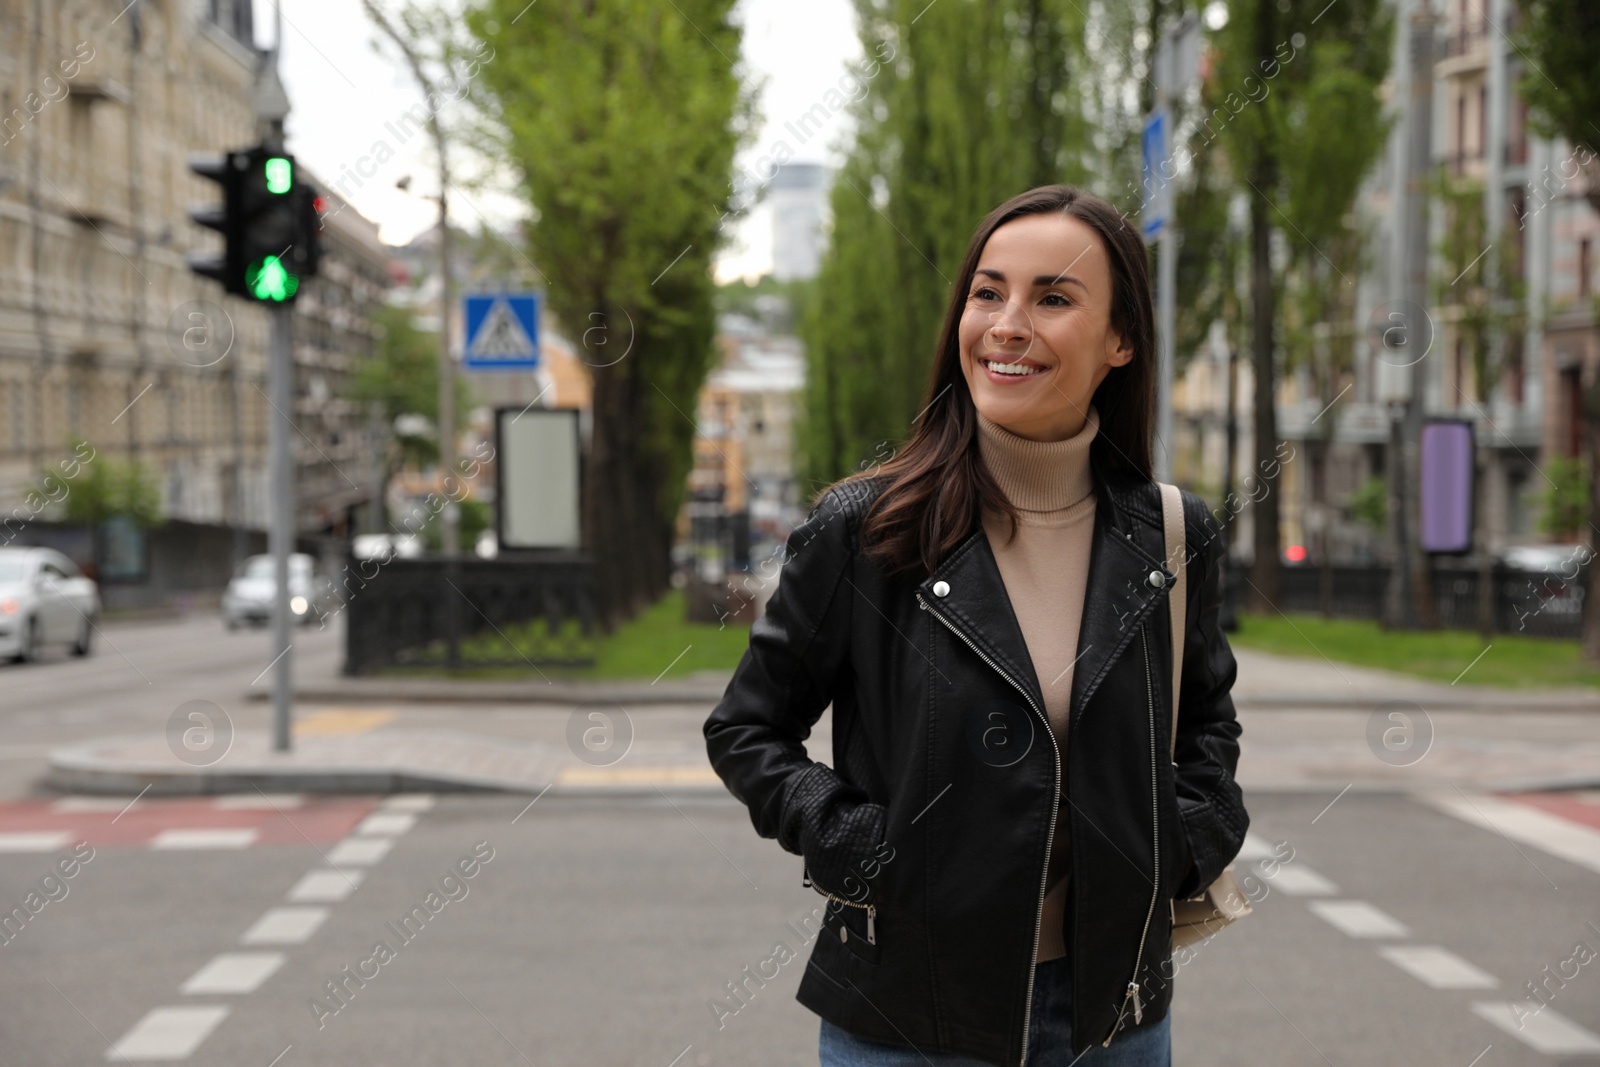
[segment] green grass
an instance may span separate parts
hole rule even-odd
[[[699,671],[732,671],[749,645],[749,625],[731,623],[723,625],[686,622],[685,593],[673,588],[655,604],[605,638],[584,642],[574,622],[557,635],[572,648],[593,650],[595,665],[591,668],[540,666],[537,673],[532,666],[470,666],[451,673],[443,666],[443,647],[431,649],[426,663],[383,672],[392,675],[416,675],[476,678],[523,679],[541,674],[556,680],[643,680],[683,678]],[[549,640],[548,628],[540,621],[502,628],[503,635],[491,629],[462,642],[462,660],[484,659],[515,660]]]
[[[1460,676],[1457,685],[1482,685],[1524,689],[1585,686],[1600,688],[1600,670],[1582,663],[1578,642],[1500,634],[1485,653],[1485,642],[1474,631],[1394,632],[1382,630],[1375,621],[1324,618],[1313,613],[1261,616],[1239,613],[1240,629],[1227,635],[1232,645],[1282,655],[1319,658],[1398,672],[1448,683]],[[683,678],[700,671],[732,671],[748,646],[749,626],[688,623],[683,591],[671,589],[661,600],[607,638],[592,642],[596,665],[586,669],[520,665],[467,667],[451,673],[442,666],[443,650],[436,647],[425,664],[389,670],[387,674],[496,679],[525,679],[542,675],[562,681]],[[491,630],[463,642],[463,659],[516,659],[546,637],[542,621],[504,628],[505,638]],[[581,646],[575,625],[568,628],[567,639]]]
[[[1487,643],[1476,631],[1454,630],[1419,632],[1382,630],[1376,621],[1325,618],[1315,613],[1292,613],[1264,616],[1239,612],[1240,629],[1228,634],[1230,645],[1276,654],[1321,658],[1412,675],[1456,684],[1528,689],[1587,686],[1600,687],[1600,669],[1582,662],[1579,641],[1536,638],[1513,634],[1497,634]]]

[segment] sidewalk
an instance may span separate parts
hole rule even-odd
[[[1238,709],[1295,709],[1372,708],[1385,701],[1408,700],[1429,709],[1471,710],[1488,712],[1541,711],[1600,712],[1600,689],[1515,690],[1438,682],[1316,658],[1284,657],[1243,648],[1234,650],[1239,670],[1232,694]],[[625,705],[705,703],[713,705],[723,696],[732,671],[705,671],[682,679],[566,682],[531,677],[520,680],[488,680],[398,676],[350,677],[329,673],[299,679],[295,692],[298,701],[336,703],[405,703],[481,705],[616,703]],[[270,695],[264,683],[247,690],[247,699],[264,700]]]
[[[291,753],[273,752],[265,730],[240,730],[221,756],[200,767],[185,761],[175,741],[159,733],[107,738],[53,750],[47,784],[64,791],[123,795],[245,792],[362,792],[492,790],[535,795],[728,795],[706,758],[701,725],[726,688],[727,674],[708,674],[680,681],[604,683],[472,682],[411,678],[361,679],[307,678],[297,698],[296,724],[320,711],[350,725],[342,732],[297,727]],[[1600,714],[1600,694],[1586,691],[1514,692],[1432,683],[1352,666],[1238,650],[1239,674],[1233,693],[1243,735],[1238,780],[1247,791],[1400,791],[1441,787],[1532,790],[1600,786]],[[825,713],[805,745],[811,758],[832,762],[831,717]],[[610,759],[585,749],[595,735],[619,749]],[[1389,749],[1394,737],[1405,739],[1398,752]]]

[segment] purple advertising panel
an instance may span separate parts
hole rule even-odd
[[[1425,552],[1454,554],[1469,553],[1472,543],[1474,456],[1473,425],[1467,420],[1430,420],[1422,427],[1420,455],[1421,511],[1420,545]]]

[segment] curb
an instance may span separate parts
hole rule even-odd
[[[60,792],[93,795],[187,796],[261,792],[328,794],[421,792],[513,794],[562,797],[729,796],[726,787],[706,767],[670,764],[621,768],[610,774],[607,768],[560,768],[523,777],[504,777],[449,768],[354,760],[300,765],[272,765],[285,757],[241,759],[230,765],[191,766],[168,759],[107,755],[105,751],[128,743],[129,737],[114,737],[57,748],[48,753],[49,769],[40,784]],[[488,747],[500,747],[496,741],[485,741]]]
[[[562,683],[459,681],[440,679],[404,680],[376,679],[324,684],[313,684],[295,688],[294,697],[297,701],[332,703],[526,704],[715,704],[722,699],[728,682],[717,683],[685,681],[654,686],[649,683]],[[246,701],[267,701],[272,693],[264,685],[245,690]]]
[[[471,705],[702,704],[713,707],[725,696],[727,681],[681,681],[673,683],[538,683],[432,680],[363,679],[329,684],[311,684],[295,689],[294,700],[318,703],[409,703]],[[1298,693],[1233,694],[1234,706],[1241,710],[1372,710],[1391,701],[1409,701],[1425,707],[1437,705],[1436,710],[1502,714],[1522,712],[1600,713],[1600,694],[1558,695],[1510,692],[1477,693],[1464,691],[1441,694],[1401,692],[1383,695],[1348,696]],[[267,701],[271,694],[265,686],[245,690],[246,701]]]

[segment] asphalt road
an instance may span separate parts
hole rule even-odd
[[[251,1067],[325,1065],[753,1065],[816,1064],[816,1017],[792,999],[810,946],[797,931],[821,899],[799,884],[799,861],[755,835],[745,811],[728,797],[621,798],[438,796],[426,810],[403,810],[413,800],[377,797],[144,800],[53,800],[36,787],[50,745],[112,733],[158,730],[185,700],[215,700],[242,727],[266,725],[268,704],[241,697],[270,661],[266,631],[225,632],[213,616],[167,623],[109,626],[95,656],[0,669],[0,917],[33,897],[35,912],[0,934],[0,1065],[173,1062]],[[1326,789],[1246,790],[1253,822],[1249,856],[1289,855],[1258,887],[1256,913],[1211,941],[1176,978],[1175,1062],[1186,1067],[1273,1065],[1497,1067],[1600,1064],[1600,793],[1509,798],[1456,789],[1443,797],[1454,815],[1405,792],[1341,791],[1342,781]],[[560,736],[561,709],[398,707],[391,722],[461,726],[508,736]],[[661,707],[633,714],[641,745],[683,745],[705,708]],[[711,1006],[782,942],[799,954],[732,1014]],[[295,653],[304,669],[332,672],[338,660],[338,633],[296,632]],[[1473,745],[1517,745],[1517,725],[1481,714],[1449,721],[1475,725]],[[1588,715],[1533,719],[1549,745],[1593,734]],[[383,728],[370,709],[306,708],[330,729]],[[1543,983],[1543,1009],[1521,1018],[1492,1006],[1530,995],[1528,983]],[[437,911],[402,940],[395,927],[433,889]],[[82,839],[95,851],[64,879],[56,866]],[[1329,739],[1360,729],[1361,716],[1326,723]],[[465,859],[474,876],[441,884],[442,876]],[[371,962],[381,938],[391,957]],[[813,739],[826,754],[826,722]]]
[[[227,1008],[184,1062],[200,1065],[570,1065],[815,1065],[816,1017],[792,999],[809,946],[795,930],[819,900],[799,883],[799,862],[753,833],[744,810],[728,799],[624,800],[442,796],[407,828],[387,827],[393,850],[370,866],[305,941],[247,946],[240,938],[332,854],[328,840],[199,851],[103,846],[0,952],[0,1049],[7,1064],[97,1064],[155,1008]],[[1471,826],[1400,795],[1348,794],[1329,807],[1325,798],[1263,794],[1249,798],[1258,842],[1293,850],[1246,921],[1225,931],[1176,977],[1175,1062],[1191,1067],[1317,1064],[1467,1067],[1600,1063],[1600,1059],[1542,1053],[1473,1013],[1473,1004],[1506,997],[1571,956],[1579,940],[1599,949],[1600,874]],[[1379,954],[1384,947],[1438,945],[1496,980],[1493,990],[1435,988]],[[199,994],[179,991],[222,952],[282,956],[275,970],[251,992]],[[1553,990],[1546,1012],[1600,1033],[1600,960]],[[1312,910],[1328,900],[1365,901],[1407,928],[1397,936],[1351,936]],[[745,968],[768,958],[779,941],[800,953],[732,1016],[711,1009]],[[50,868],[49,855],[0,854],[0,901],[20,901]],[[403,941],[396,925],[459,862],[491,854]],[[347,967],[371,980],[345,983],[342,1003],[326,993]],[[145,818],[184,801],[140,801]],[[368,965],[379,939],[391,945],[392,958]],[[287,807],[266,817],[292,822],[307,816]],[[1334,891],[1305,893],[1319,875]]]

